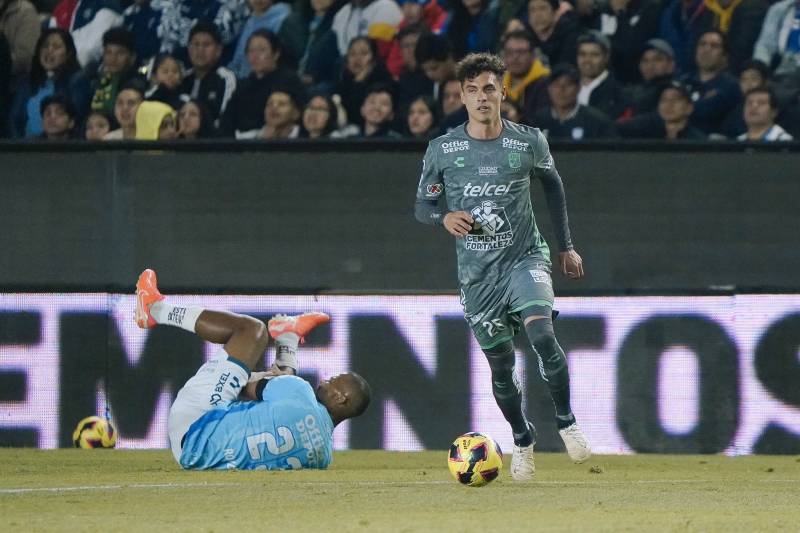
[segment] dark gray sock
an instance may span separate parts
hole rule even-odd
[[[555,408],[558,427],[562,429],[574,423],[575,419],[570,406],[570,386],[568,369],[565,354],[555,337],[551,318],[535,319],[526,325],[526,332],[532,345],[538,356],[541,376],[547,383]]]
[[[521,388],[514,371],[515,365],[515,355],[512,342],[508,341],[498,346],[484,350],[492,373],[492,390],[497,404],[504,416],[511,426],[515,442],[518,446],[526,446],[532,444],[534,437],[530,425],[522,411],[522,401]]]

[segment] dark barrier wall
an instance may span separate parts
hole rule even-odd
[[[0,247],[0,284],[10,290],[59,288],[124,289],[144,265],[158,268],[167,286],[198,291],[383,291],[387,290],[452,291],[456,287],[453,243],[443,230],[420,225],[413,220],[412,210],[423,146],[364,151],[306,145],[306,149],[269,147],[250,152],[180,151],[24,152],[6,147],[0,154]],[[582,291],[693,290],[722,286],[797,290],[800,259],[797,246],[800,223],[800,153],[592,151],[555,150],[556,160],[565,180],[574,240],[586,263],[588,278],[579,285],[560,283],[560,289],[578,288]],[[539,221],[550,242],[554,243],[539,185],[532,190]]]

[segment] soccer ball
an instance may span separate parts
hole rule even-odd
[[[487,484],[498,477],[502,469],[502,452],[498,444],[491,438],[480,433],[472,432],[458,437],[450,447],[448,463],[451,474],[459,483],[470,486],[482,486]]]
[[[117,434],[115,429],[109,420],[96,416],[90,416],[81,420],[73,433],[73,442],[75,447],[88,449],[97,448],[114,448],[117,441]]]

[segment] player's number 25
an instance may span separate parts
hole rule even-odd
[[[491,337],[495,336],[498,332],[507,329],[500,319],[494,319],[490,321],[486,321],[482,322],[482,325],[486,330],[490,338]]]
[[[273,455],[280,455],[293,449],[295,444],[294,438],[289,428],[285,426],[279,426],[277,429],[278,436],[283,439],[283,443],[279,445],[275,436],[269,432],[265,432],[246,437],[247,443],[250,455],[253,460],[258,460],[261,458],[260,445],[265,444],[269,453]]]

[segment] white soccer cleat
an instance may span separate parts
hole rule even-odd
[[[569,457],[576,463],[582,463],[588,459],[591,455],[591,450],[589,442],[576,422],[565,428],[558,431],[566,447]]]
[[[535,473],[534,453],[533,452],[535,443],[530,444],[532,445],[521,447],[514,444],[511,465],[511,472],[512,478],[516,481],[528,481],[532,479]]]

